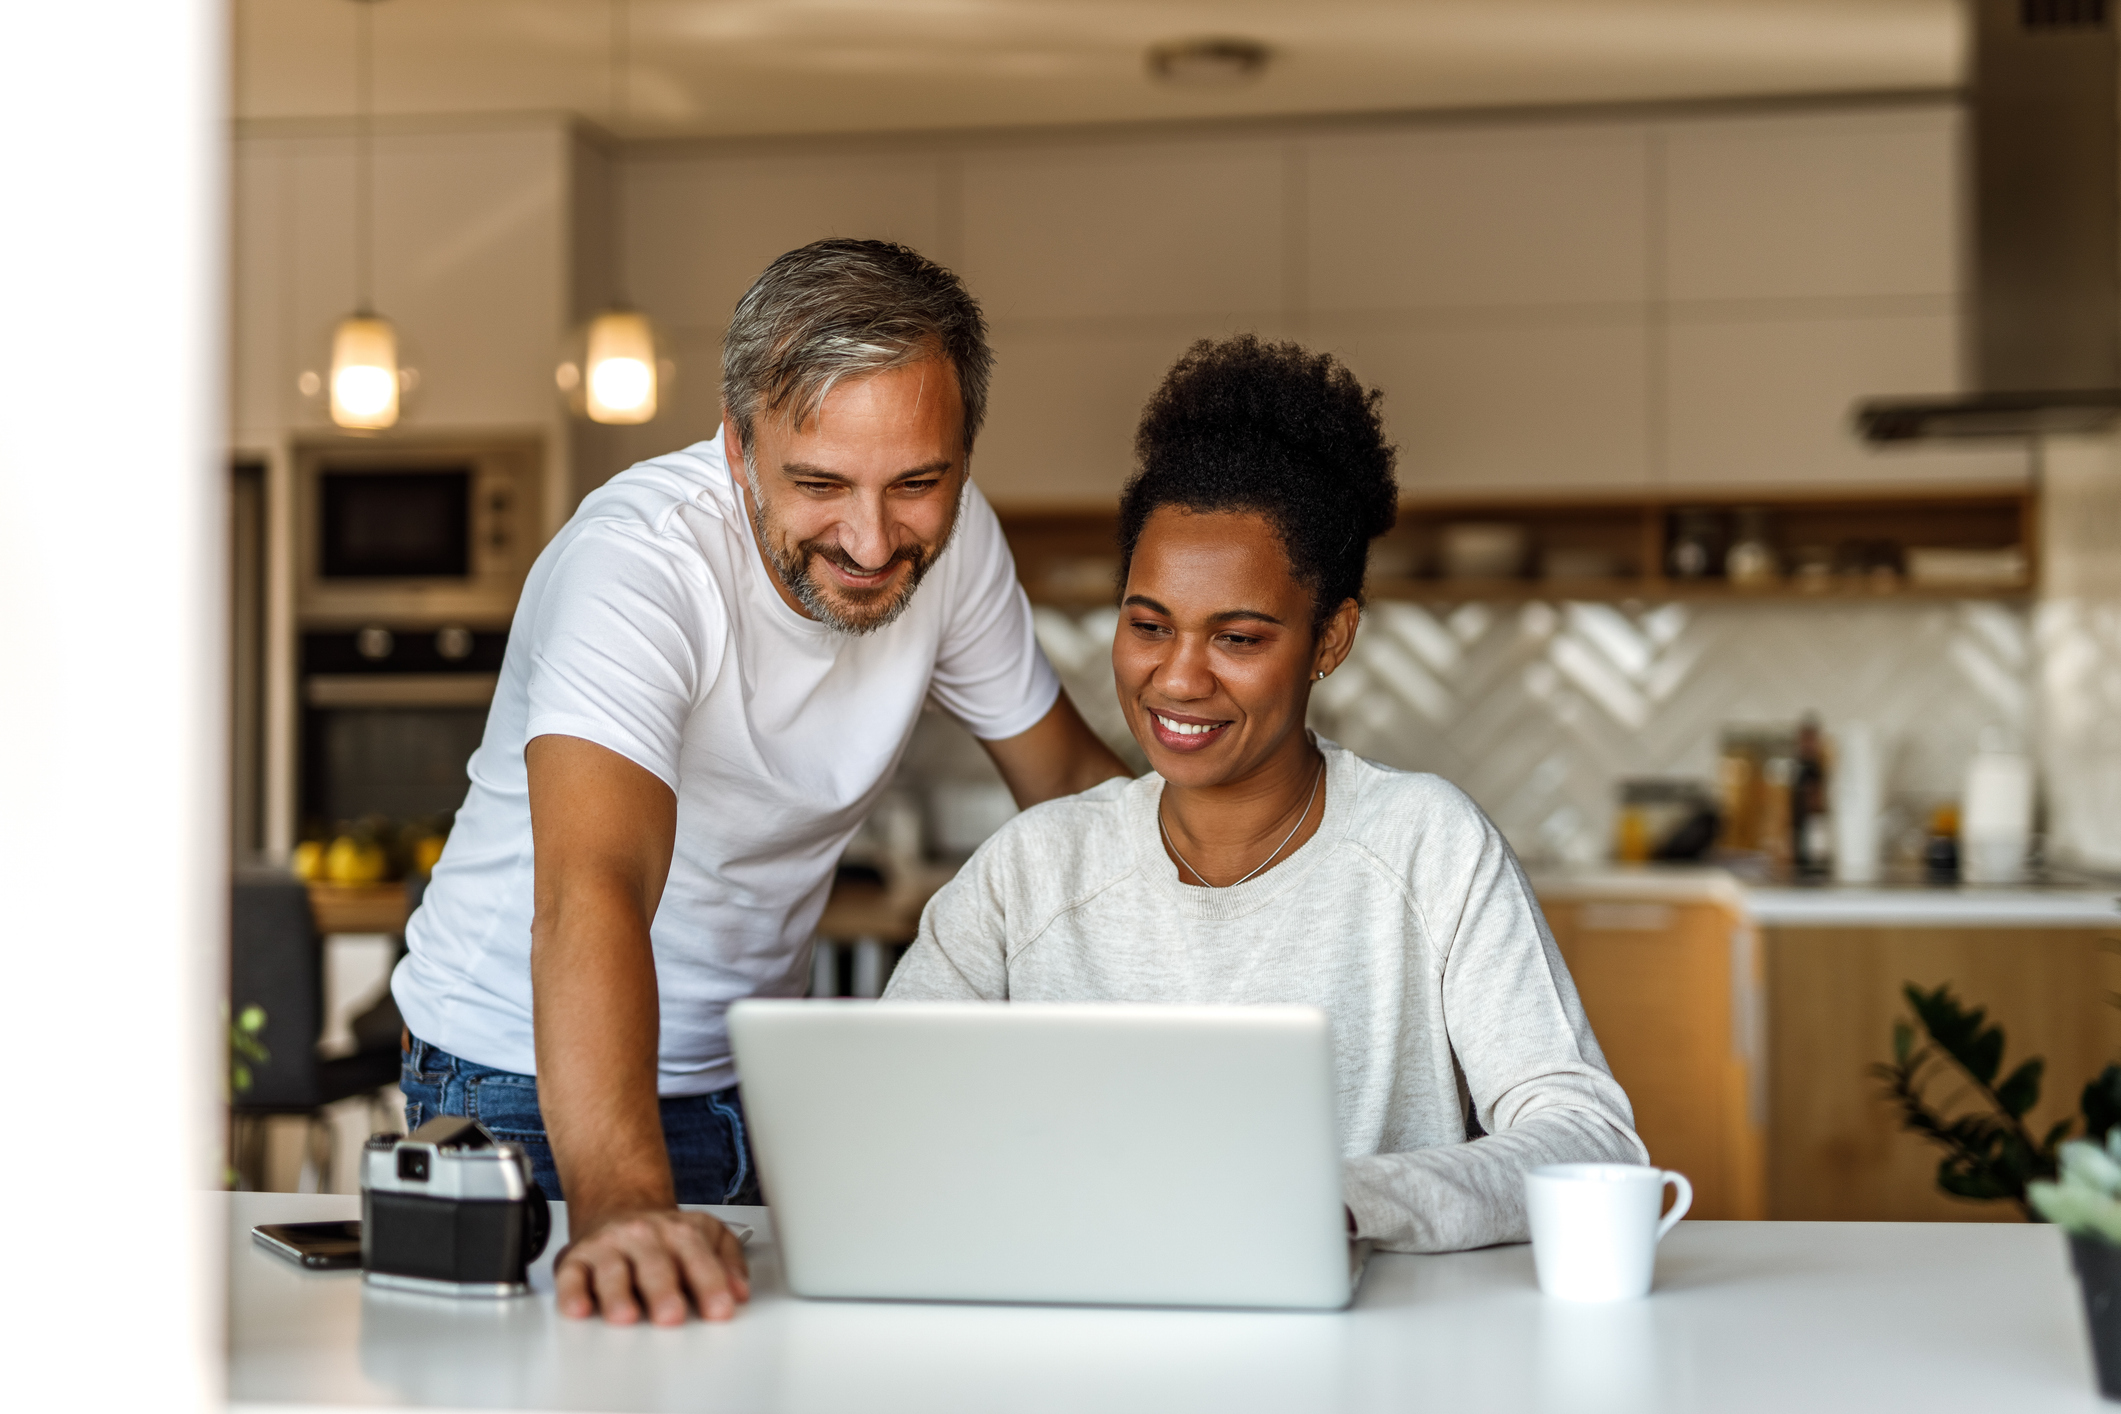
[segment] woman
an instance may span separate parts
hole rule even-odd
[[[1031,808],[993,837],[931,902],[888,998],[1316,1004],[1332,1019],[1346,1204],[1356,1233],[1397,1251],[1452,1250],[1526,1238],[1521,1175],[1532,1165],[1563,1161],[1646,1162],[1626,1097],[1609,1073],[1558,951],[1507,844],[1474,804],[1444,780],[1370,763],[1304,730],[1309,691],[1346,659],[1358,628],[1368,542],[1395,519],[1394,453],[1381,432],[1380,398],[1329,357],[1246,338],[1194,345],[1149,404],[1137,435],[1138,470],[1121,504],[1122,608],[1112,653],[1119,699],[1155,773]]]

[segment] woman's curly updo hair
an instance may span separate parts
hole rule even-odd
[[[1179,359],[1145,409],[1136,435],[1137,470],[1123,492],[1119,517],[1120,583],[1124,586],[1142,530],[1154,511],[1171,505],[1195,512],[1251,512],[1263,516],[1280,536],[1295,579],[1314,593],[1313,634],[1349,598],[1361,604],[1369,541],[1392,527],[1396,517],[1395,450],[1383,433],[1380,390],[1366,388],[1330,354],[1313,353],[1294,343],[1265,343],[1249,334],[1220,341],[1200,340]]]

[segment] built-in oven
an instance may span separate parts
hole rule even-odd
[[[543,536],[542,456],[535,440],[472,442],[335,442],[302,446],[295,457],[297,619],[306,626],[356,629],[368,625],[434,629],[456,624],[478,630],[505,627]]]
[[[310,630],[301,636],[302,753],[300,816],[305,837],[324,838],[364,821],[444,831],[467,791],[466,763],[480,741],[506,645],[507,631],[448,625],[439,628],[375,623],[350,630]]]

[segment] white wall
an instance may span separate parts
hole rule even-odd
[[[225,470],[221,463],[224,13],[212,0],[112,0],[111,4],[10,6],[0,124],[11,134],[0,264],[11,275],[0,369],[9,414],[0,418],[0,702],[0,896],[6,897],[7,1045],[17,1064],[0,1209],[10,1217],[3,1316],[9,1408],[204,1411],[222,1407],[224,1212],[218,1188],[219,1000],[226,904]]]
[[[1962,116],[1954,105],[1932,104],[1636,119],[1526,120],[1117,135],[635,148],[624,161],[626,257],[635,299],[673,329],[684,368],[669,414],[619,440],[588,479],[714,431],[719,337],[733,301],[774,254],[827,234],[903,239],[962,271],[990,314],[1001,365],[977,472],[993,498],[1010,504],[1107,502],[1127,472],[1134,417],[1165,368],[1195,338],[1245,329],[1334,349],[1384,391],[1408,491],[1474,494],[1571,490],[1965,482],[2023,478],[2022,455],[1958,448],[1873,453],[1848,434],[1849,405],[1861,396],[1961,388]]]

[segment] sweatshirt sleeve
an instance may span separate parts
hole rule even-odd
[[[1557,946],[1517,862],[1494,827],[1468,798],[1454,790],[1429,810],[1414,847],[1410,893],[1416,920],[1442,958],[1440,982],[1451,1049],[1483,1135],[1461,1143],[1350,1159],[1344,1171],[1345,1197],[1361,1235],[1392,1251],[1449,1251],[1528,1239],[1523,1174],[1537,1165],[1565,1162],[1647,1163],[1626,1095],[1610,1073]]]
[[[999,836],[989,842],[925,905],[916,938],[894,970],[882,1000],[1008,1000],[1006,953],[1006,914],[995,857],[1001,841]]]

